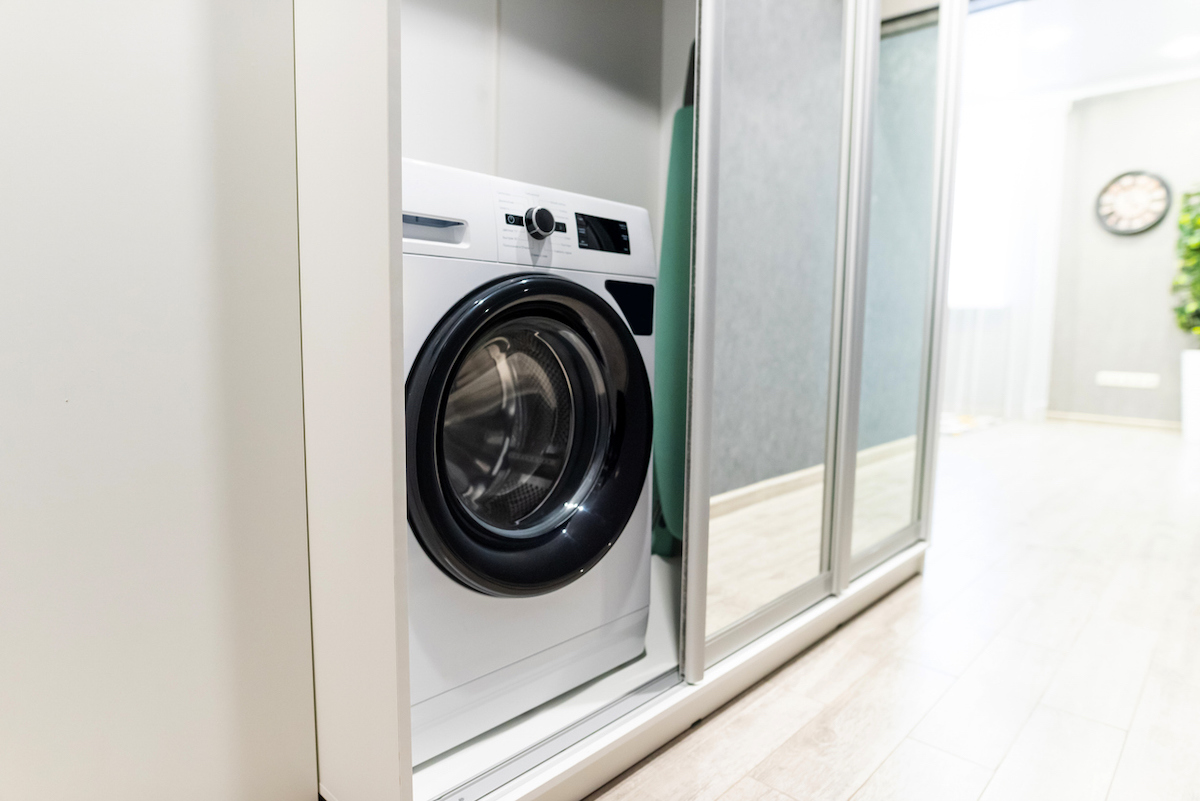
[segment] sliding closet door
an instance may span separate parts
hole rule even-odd
[[[711,281],[711,395],[692,412],[710,415],[710,442],[707,469],[708,535],[706,631],[709,663],[828,593],[827,455],[830,441],[831,363],[835,340],[839,277],[839,210],[845,94],[844,41],[849,15],[842,0],[726,2],[718,42],[700,57],[702,79],[720,84],[711,157],[717,176],[708,208]],[[691,481],[693,491],[705,482]]]
[[[938,69],[938,18],[936,10],[883,23],[878,60],[878,78],[873,115],[869,233],[865,265],[865,282],[852,531],[851,577],[860,574],[917,539],[922,445],[932,282],[934,273],[934,204],[936,108]]]

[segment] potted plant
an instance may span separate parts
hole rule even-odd
[[[1179,221],[1180,233],[1178,242],[1179,270],[1173,282],[1172,288],[1179,303],[1174,309],[1177,321],[1182,330],[1200,337],[1200,190],[1183,194]],[[1200,350],[1194,349],[1183,350],[1181,370],[1181,416],[1184,438],[1191,441],[1200,441]]]

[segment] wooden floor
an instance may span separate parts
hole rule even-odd
[[[1034,801],[1200,799],[1200,447],[1185,447],[1176,432],[1075,423],[1010,424],[942,440],[932,542],[924,576],[912,580],[764,681],[597,793],[595,801],[718,799],[733,801],[955,800]]]

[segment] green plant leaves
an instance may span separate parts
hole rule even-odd
[[[1179,223],[1180,234],[1177,245],[1178,271],[1172,282],[1171,289],[1178,303],[1174,310],[1179,327],[1186,332],[1200,336],[1200,190],[1183,194]]]

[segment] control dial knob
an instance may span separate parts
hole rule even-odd
[[[543,207],[531,207],[525,212],[524,221],[528,232],[534,239],[543,240],[555,232],[555,218],[551,211]]]

